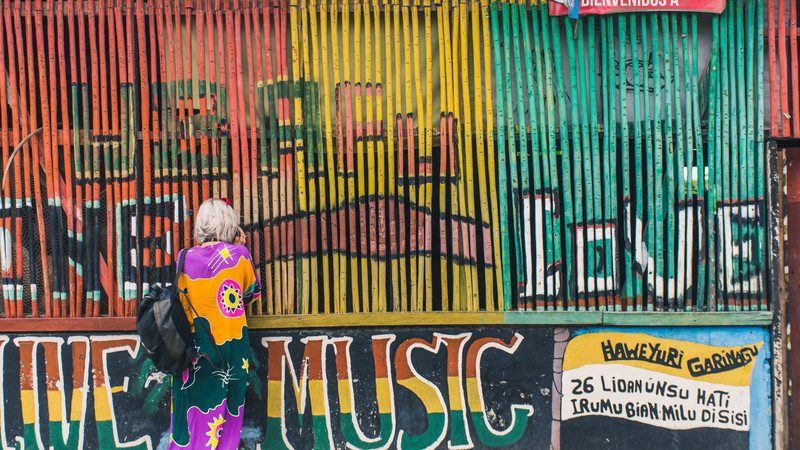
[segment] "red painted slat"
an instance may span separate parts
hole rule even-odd
[[[3,317],[12,317],[12,297],[8,290],[13,274],[10,269],[13,259],[10,254],[11,236],[11,219],[8,213],[3,219],[3,233],[0,237],[0,244],[2,244],[3,257],[1,261],[4,266],[8,263],[8,268],[2,266],[2,292],[4,303]],[[11,150],[9,146],[8,134],[4,133],[0,138],[0,160],[5,169]],[[0,70],[0,105],[8,105],[9,101],[6,88],[6,70]],[[1,185],[0,205],[3,210],[13,211],[13,206],[5,199],[10,198],[9,185]],[[0,111],[0,128],[8,130],[8,115],[7,108],[3,107]],[[0,41],[0,68],[6,68],[5,44]],[[0,36],[5,36],[5,20],[0,16]]]
[[[138,56],[140,88],[138,97],[140,101],[138,108],[141,114],[140,127],[143,136],[141,154],[142,162],[149,162],[142,165],[141,173],[144,198],[152,198],[152,170],[149,163],[152,160],[151,149],[151,128],[150,83],[147,70],[142,69],[149,67],[146,40],[147,34],[145,28],[145,21],[142,1],[138,1],[135,8]],[[137,308],[138,300],[135,295],[128,305],[127,315],[135,315]],[[145,230],[150,230],[150,214],[145,214],[142,222]],[[131,273],[129,277],[136,281],[139,275]],[[129,224],[122,224],[123,229],[128,228]],[[128,81],[133,82],[133,78]]]
[[[788,92],[789,83],[787,55],[786,11],[786,0],[778,0],[778,55],[780,79],[779,96],[781,114],[779,118],[780,124],[780,136],[789,136],[791,132],[791,126],[789,108],[789,90]]]
[[[767,35],[768,39],[767,46],[768,50],[770,95],[770,131],[773,136],[780,136],[778,115],[779,117],[779,87],[777,77],[777,56],[776,37],[775,8],[775,0],[767,0]]]

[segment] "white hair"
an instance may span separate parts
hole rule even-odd
[[[197,244],[214,241],[233,243],[236,237],[239,226],[239,217],[231,207],[227,205],[225,201],[218,199],[210,199],[203,202],[197,211],[195,219],[194,232],[194,239]]]

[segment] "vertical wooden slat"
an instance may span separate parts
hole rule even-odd
[[[467,4],[460,4],[458,8],[460,33],[459,40],[459,61],[461,76],[461,95],[462,103],[460,113],[462,117],[461,127],[464,145],[460,147],[462,173],[463,181],[458,185],[464,188],[460,193],[460,204],[464,204],[460,214],[462,218],[466,217],[472,218],[476,217],[474,183],[474,158],[472,105],[470,98],[470,83],[473,78],[470,74],[469,62],[474,59],[474,55],[470,55],[467,43],[468,37]],[[462,219],[462,228],[469,227],[465,237],[466,248],[464,265],[467,271],[467,285],[469,295],[462,304],[467,311],[473,311],[478,309],[479,290],[477,269],[478,261],[477,240],[476,231],[480,228],[478,223],[471,227]],[[477,30],[472,29],[470,34],[474,40]]]
[[[507,39],[508,35],[504,33],[504,48],[513,50],[514,84],[508,77],[507,93],[511,93],[512,97],[507,98],[512,110],[516,111],[516,119],[513,113],[508,115],[509,129],[515,131],[510,136],[510,146],[517,142],[520,150],[511,152],[509,166],[511,174],[512,186],[511,200],[514,236],[517,243],[515,247],[515,262],[518,288],[526,284],[527,275],[523,261],[523,239],[524,234],[522,206],[525,184],[528,178],[527,161],[528,148],[527,127],[525,116],[524,97],[522,87],[525,77],[524,73],[525,69],[522,65],[522,53],[520,49],[521,32],[519,22],[519,10],[516,4],[503,3],[503,17],[505,22],[510,14],[511,22],[510,26],[504,26],[505,31],[511,31],[511,40]],[[512,66],[512,59],[506,54],[508,65]],[[511,99],[516,96],[516,105]],[[508,75],[512,75],[509,70]]]
[[[107,16],[108,37],[109,79],[109,97],[110,111],[106,110],[110,115],[107,140],[109,141],[104,158],[106,166],[106,182],[112,182],[112,188],[106,188],[107,198],[112,198],[113,208],[108,208],[110,217],[107,226],[108,267],[112,274],[113,281],[108,302],[108,315],[120,315],[128,278],[128,272],[122,270],[124,259],[129,257],[130,253],[123,251],[129,236],[126,232],[129,228],[130,221],[126,219],[125,206],[131,204],[130,200],[122,197],[122,184],[129,181],[121,177],[120,164],[120,144],[119,140],[121,135],[119,87],[122,85],[119,81],[118,68],[126,67],[120,64],[120,60],[117,49],[116,11],[119,9],[110,5],[110,12]],[[144,168],[151,162],[149,156],[142,155]],[[149,192],[149,185],[145,189]],[[127,105],[121,106],[127,109]],[[145,280],[150,278],[145,276]]]
[[[766,122],[765,109],[764,77],[762,76],[764,69],[764,2],[759,2],[757,8],[755,23],[757,27],[756,38],[756,66],[755,73],[757,77],[756,104],[757,110],[756,121],[757,127],[756,141],[755,172],[756,196],[761,199],[760,204],[765,205],[766,182],[767,178],[764,172],[769,152],[760,150],[766,146],[764,129]],[[761,299],[758,309],[765,310],[769,307],[766,292],[766,279],[758,289]],[[765,233],[757,233],[758,248],[762,255],[766,255],[766,241]],[[762,214],[762,220],[761,225],[763,230],[767,230],[768,214]],[[797,116],[800,116],[800,101],[795,106]],[[797,5],[797,0],[792,0],[792,6],[796,11]],[[759,261],[766,267],[766,256]],[[798,67],[796,58],[793,66]],[[762,206],[764,212],[767,208]]]
[[[39,316],[40,298],[44,304],[44,312],[46,316],[50,316],[50,301],[49,280],[47,281],[44,296],[40,297],[36,280],[39,264],[45,267],[47,259],[45,229],[43,220],[39,162],[39,148],[40,138],[36,137],[30,141],[29,151],[22,152],[26,183],[25,188],[25,203],[30,202],[35,205],[35,217],[30,216],[29,226],[38,226],[39,234],[28,231],[28,274],[30,286],[31,306],[31,313],[33,317]],[[17,12],[24,17],[24,35],[28,39],[23,39],[21,23],[18,29],[18,40],[17,45],[20,64],[20,81],[27,81],[27,102],[25,94],[26,86],[22,83],[19,90],[22,101],[22,110],[23,136],[33,132],[39,127],[36,115],[37,99],[35,72],[32,3],[19,3]],[[38,261],[34,250],[37,244],[40,249]],[[46,278],[47,271],[42,271],[42,279]],[[24,54],[25,64],[21,64]]]
[[[54,145],[52,129],[56,127],[51,125],[50,107],[52,86],[49,86],[45,61],[46,57],[41,0],[37,0],[31,5],[34,11],[35,41],[38,51],[29,57],[37,56],[39,102],[41,109],[43,151],[40,155],[34,154],[34,179],[38,181],[36,187],[41,191],[39,158],[43,156],[43,167],[45,175],[45,193],[37,192],[37,198],[40,203],[37,206],[37,215],[39,226],[42,261],[42,279],[45,290],[44,295],[46,317],[58,316],[60,311],[58,287],[58,266],[54,257],[51,261],[54,280],[52,284],[47,270],[48,266],[48,260],[47,241],[53,245],[52,251],[58,251],[54,240],[49,240],[47,230],[56,235],[54,219],[52,212],[55,205],[53,178],[54,173],[51,159]],[[45,205],[43,196],[46,196],[46,206],[48,218],[46,229],[44,220],[45,208],[41,207]],[[29,43],[34,41],[34,36],[28,34]],[[31,102],[32,109],[36,103]]]
[[[720,198],[724,203],[729,203],[731,199],[731,187],[730,152],[731,137],[730,132],[730,108],[731,92],[729,82],[730,65],[729,60],[729,21],[730,11],[726,11],[720,19],[720,64],[721,72],[720,81],[721,119],[720,130],[721,142],[719,148],[719,168],[717,172],[720,177]],[[720,238],[719,243],[721,260],[725,262],[732,256],[724,243],[730,230],[730,223],[714,215],[718,223]],[[722,282],[720,283],[721,297],[717,304],[717,310],[722,310],[728,307],[729,296],[727,286]],[[728,264],[721,265],[723,276],[718,278],[724,281],[728,279]]]
[[[596,74],[597,66],[595,61],[596,49],[596,26],[594,17],[589,17],[587,25],[588,30],[587,37],[587,61],[586,78],[588,78],[588,112],[589,142],[585,142],[583,146],[588,147],[590,159],[588,163],[590,167],[591,178],[584,181],[591,186],[592,198],[591,219],[595,226],[603,226],[604,216],[601,178],[602,174],[599,155],[601,151],[600,147],[597,102],[597,76],[592,76]],[[587,309],[595,309],[598,305],[598,290],[607,291],[605,280],[595,286],[595,292],[588,301]],[[599,261],[604,255],[594,255],[592,263],[605,265],[605,261]]]
[[[661,14],[664,60],[664,77],[665,83],[664,108],[665,168],[664,175],[665,179],[664,186],[666,197],[663,210],[666,217],[666,230],[664,242],[666,253],[664,262],[665,298],[665,308],[672,311],[675,307],[676,298],[675,285],[672,281],[677,275],[676,264],[676,253],[677,249],[675,239],[676,234],[675,209],[676,180],[679,157],[676,157],[676,147],[681,146],[682,133],[679,126],[673,131],[673,124],[677,123],[676,118],[679,110],[679,106],[675,98],[677,82],[676,81],[677,75],[674,70],[674,55],[676,48],[672,44],[672,37],[678,32],[673,26],[674,15]]]
[[[553,210],[560,210],[565,207],[560,200],[561,194],[557,166],[556,133],[555,112],[554,81],[552,65],[553,56],[550,46],[549,18],[546,5],[538,5],[538,14],[534,14],[534,34],[540,36],[544,55],[543,77],[537,72],[537,76],[540,80],[544,79],[545,95],[539,94],[540,98],[544,97],[546,101],[544,108],[540,107],[540,111],[546,111],[547,139],[546,164],[548,168],[545,172],[547,180],[547,192],[554,201]],[[560,215],[553,214],[551,228],[553,255],[553,264],[563,264],[561,259],[562,255],[561,237],[562,231]],[[546,310],[553,310],[557,308],[557,298],[566,288],[561,276],[556,276],[551,287],[549,281],[545,280],[545,288]],[[550,249],[548,244],[548,254]]]
[[[717,259],[717,239],[716,214],[718,181],[719,177],[718,167],[721,117],[718,111],[719,85],[720,44],[719,39],[715,39],[712,43],[709,67],[708,134],[708,186],[705,199],[706,219],[702,226],[707,230],[707,238],[706,242],[708,266],[708,295],[698,292],[697,305],[698,310],[703,310],[705,299],[707,303],[707,310],[716,310],[717,284],[719,269],[715,263]],[[712,17],[712,35],[719,36],[719,17]]]
[[[425,102],[425,115],[423,120],[425,143],[423,156],[425,160],[425,165],[429,168],[423,181],[424,185],[423,194],[425,211],[429,213],[425,215],[423,239],[420,245],[431,251],[430,255],[424,255],[423,270],[425,274],[424,287],[425,311],[433,310],[433,274],[432,257],[438,249],[433,249],[432,228],[432,219],[433,215],[432,204],[434,172],[433,157],[433,125],[434,121],[433,106],[433,72],[432,49],[432,22],[431,18],[433,6],[431,0],[422,0],[422,6],[424,11],[425,67],[426,71]],[[479,41],[475,40],[475,47]]]
[[[171,221],[161,219],[165,215],[165,199],[169,190],[168,181],[171,175],[170,164],[170,143],[169,110],[170,102],[168,69],[166,47],[163,41],[166,33],[163,6],[159,1],[155,4],[156,24],[156,31],[158,50],[158,82],[159,116],[160,122],[158,129],[160,133],[158,150],[154,159],[156,165],[156,174],[157,182],[155,188],[155,211],[157,219],[154,229],[155,236],[163,236],[164,249],[155,255],[155,264],[163,266],[169,264],[167,257],[167,249],[172,247]],[[118,13],[117,23],[121,25],[121,13]],[[156,246],[149,246],[148,250],[153,248]],[[123,173],[127,169],[123,166]]]
[[[766,0],[767,16],[767,33],[769,60],[770,107],[770,133],[774,136],[781,136],[779,119],[780,111],[778,73],[777,51],[776,40],[777,34],[775,13],[776,13],[775,0]]]
[[[779,131],[775,136],[789,136],[791,132],[791,112],[789,108],[789,85],[790,87],[789,68],[787,58],[787,41],[786,0],[777,0],[777,27],[778,43],[777,47],[778,55],[778,63],[780,80],[779,85],[779,102],[773,102],[773,107],[780,106],[779,125]],[[730,17],[731,13],[726,13]]]
[[[566,105],[566,91],[562,82],[555,82],[558,99],[558,116],[559,120],[558,127],[560,140],[561,158],[561,168],[563,211],[565,224],[575,226],[574,195],[571,169],[569,161],[573,157],[569,154],[570,148],[568,136]],[[574,307],[573,303],[576,297],[575,287],[574,258],[572,251],[574,243],[574,233],[567,233],[564,238],[565,244],[564,261],[565,283],[563,287],[563,306],[569,308]],[[554,75],[556,80],[564,80],[561,49],[560,22],[564,18],[550,18],[548,22],[543,20],[544,25],[543,31],[546,36],[548,25],[552,31],[552,44],[554,60]],[[616,196],[613,190],[611,195]]]
[[[101,0],[96,16],[98,32],[98,50],[100,83],[98,94],[100,98],[100,134],[94,138],[102,142],[95,144],[101,155],[96,161],[98,173],[98,185],[102,182],[107,183],[112,182],[111,151],[108,137],[110,133],[109,122],[109,93],[109,85],[106,48],[108,42],[105,17],[106,7],[105,1]],[[116,280],[113,274],[113,257],[114,231],[113,227],[114,219],[113,212],[114,208],[105,208],[106,236],[106,267],[112,274],[109,278],[111,289],[107,290],[107,308],[112,311],[111,303],[115,303],[116,291],[113,286]],[[114,205],[118,198],[113,195],[113,184],[110,190],[106,187],[106,201]],[[101,161],[105,172],[99,172]],[[102,259],[102,255],[98,255],[98,259]],[[98,219],[102,219],[102,216],[98,215]]]
[[[382,258],[379,264],[378,282],[379,296],[379,312],[384,312],[388,310],[387,301],[388,277],[390,273],[390,245],[387,240],[387,203],[385,177],[386,146],[382,138],[377,141],[377,154],[376,159],[377,169],[376,173],[377,177],[376,182],[377,196],[376,213],[378,240],[378,252]],[[381,24],[381,11],[377,0],[372,0],[371,4],[374,11],[374,18],[375,40],[373,47],[375,58],[375,83],[376,109],[375,113],[376,133],[381,137],[384,124],[384,107],[383,84],[384,80],[383,69],[389,71],[391,66],[383,67],[384,60],[381,55],[381,36],[379,31],[381,27],[388,31],[388,22],[384,11],[382,26]],[[388,52],[388,32],[384,31],[384,42],[385,48]]]
[[[633,218],[630,213],[634,210],[630,206],[626,212],[625,203],[631,201],[630,171],[630,144],[628,114],[628,100],[627,69],[618,68],[620,133],[620,140],[621,166],[618,170],[622,177],[622,204],[620,209],[623,215],[618,216],[617,227],[624,228],[626,224],[632,224]],[[633,263],[631,252],[624,250],[625,245],[616,247],[622,249],[622,257],[616,256],[622,261],[620,273],[616,276],[624,278],[624,284],[620,285],[622,305],[618,305],[618,309],[631,310],[633,295]],[[626,15],[618,16],[619,61],[627,61],[628,31],[628,24]],[[631,54],[635,53],[636,43],[631,40]],[[634,115],[634,120],[638,122],[638,116]]]
[[[448,77],[447,78],[448,68],[446,52],[444,45],[445,27],[444,17],[446,8],[440,6],[437,12],[437,20],[438,44],[437,51],[439,58],[439,68],[438,66],[440,91],[439,100],[440,110],[439,133],[439,165],[437,173],[439,175],[438,206],[440,214],[446,214],[447,208],[447,149],[446,126],[446,115],[449,110]],[[439,218],[439,239],[441,243],[440,248],[439,268],[441,305],[443,310],[449,310],[450,299],[449,294],[450,285],[448,278],[447,249],[450,242],[447,237],[447,217]],[[441,251],[443,245],[445,250]]]
[[[501,244],[497,204],[495,195],[497,191],[496,186],[495,141],[491,75],[492,60],[490,42],[489,0],[481,0],[480,14],[482,19],[483,63],[483,90],[485,94],[484,107],[486,123],[486,166],[480,163],[480,152],[479,157],[479,168],[481,176],[488,178],[488,191],[483,191],[487,198],[487,206],[491,212],[491,216],[482,214],[483,219],[489,222],[492,229],[491,242],[494,290],[494,306],[487,302],[487,309],[507,310],[508,306],[505,302],[503,278],[501,271]],[[487,298],[493,298],[488,293],[490,287],[487,280]],[[476,83],[476,91],[480,88]]]
[[[577,178],[573,184],[574,204],[573,222],[575,231],[573,238],[576,242],[581,239],[584,243],[588,242],[586,225],[588,218],[585,214],[584,195],[584,181],[580,178],[584,173],[582,156],[579,150],[582,146],[582,136],[579,130],[579,121],[580,95],[578,87],[576,61],[576,40],[575,35],[578,28],[566,26],[565,31],[567,55],[569,62],[569,86],[570,106],[569,129],[572,139],[571,146],[574,156],[570,155],[567,162],[563,158],[564,153],[562,149],[562,164],[571,166],[572,174]],[[586,294],[579,293],[577,285],[587,285],[588,274],[584,269],[583,280],[577,280],[579,271],[576,270],[574,275],[576,287],[573,299],[568,298],[568,310],[576,310],[583,301],[581,297]],[[574,265],[587,268],[586,244],[582,249],[575,245],[576,252]],[[561,134],[567,134],[568,130],[562,127]],[[577,231],[582,227],[583,231]]]
[[[10,187],[4,183],[0,188],[0,203],[3,214],[3,232],[0,236],[0,250],[4,267],[2,269],[3,318],[13,317],[12,305],[13,291],[9,289],[13,274],[10,270],[12,263],[11,248],[12,244],[11,229],[11,215],[15,209],[10,199]],[[5,171],[12,150],[9,146],[8,115],[6,105],[11,104],[7,92],[5,43],[0,42],[0,106],[0,129],[3,133],[0,137],[0,161]],[[0,16],[0,36],[5,36],[5,20]]]
[[[501,239],[501,260],[503,280],[503,297],[505,301],[504,309],[509,309],[512,293],[511,282],[510,243],[507,193],[508,183],[506,176],[507,170],[506,136],[505,89],[504,77],[498,75],[507,73],[503,68],[504,60],[501,56],[499,31],[501,26],[498,16],[499,4],[491,4],[490,13],[492,28],[493,53],[495,68],[496,91],[497,127],[497,171],[499,222],[499,227]]]
[[[630,238],[632,255],[637,267],[630,267],[628,274],[633,280],[633,306],[632,310],[639,311],[643,310],[644,295],[642,281],[643,273],[637,273],[641,264],[643,237],[641,231],[643,231],[638,225],[643,218],[644,212],[644,194],[643,183],[645,175],[643,170],[642,119],[643,114],[642,97],[646,98],[649,94],[643,88],[642,78],[639,71],[640,63],[644,57],[646,48],[643,28],[640,40],[637,30],[637,16],[631,13],[629,24],[631,51],[633,91],[633,128],[634,191],[630,193],[629,199],[631,212],[627,215],[628,222],[625,230],[628,234],[624,239]]]

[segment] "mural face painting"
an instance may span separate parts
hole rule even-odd
[[[672,441],[694,449],[700,443],[711,448],[762,448],[770,444],[770,415],[754,411],[769,411],[769,347],[765,328],[675,330],[662,328],[619,330],[492,327],[396,330],[379,329],[296,331],[251,331],[252,353],[245,417],[245,443],[254,449],[261,440],[260,448],[364,448],[368,449],[477,448],[584,448],[589,443],[599,448],[655,448]],[[169,377],[154,371],[134,335],[29,336],[0,334],[0,409],[0,448],[159,448],[168,441]]]

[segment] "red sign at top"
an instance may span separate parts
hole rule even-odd
[[[715,13],[722,13],[725,7],[725,0],[573,0],[579,3],[579,15],[606,14],[636,12],[676,11]],[[568,15],[569,8],[562,2],[550,0],[549,5],[550,15]]]

